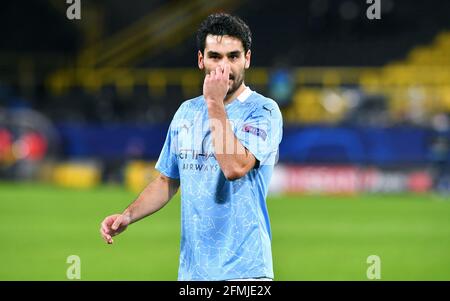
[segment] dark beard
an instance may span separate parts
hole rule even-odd
[[[229,90],[228,89],[227,95],[231,95],[232,94],[240,87],[244,80],[244,75],[243,73],[239,81],[236,81],[236,77],[233,81],[233,83]]]

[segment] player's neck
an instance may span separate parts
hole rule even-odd
[[[231,94],[226,96],[224,100],[224,105],[226,105],[230,103],[236,99],[246,88],[246,86],[244,82],[240,85],[240,86],[235,92]]]

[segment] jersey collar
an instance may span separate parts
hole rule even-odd
[[[253,91],[247,86],[246,88],[237,98],[241,103],[245,101],[251,94]]]

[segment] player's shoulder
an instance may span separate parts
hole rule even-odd
[[[203,95],[199,95],[199,96],[183,101],[180,107],[198,107],[203,105],[204,103],[204,99]]]
[[[177,117],[180,115],[184,115],[189,112],[192,111],[198,111],[204,104],[204,99],[202,95],[201,95],[194,98],[188,99],[182,102],[177,111],[175,115]]]
[[[276,101],[271,98],[265,96],[255,91],[253,91],[252,95],[248,99],[249,105],[250,105],[252,109],[252,113],[256,113],[260,114],[267,115],[273,118],[276,117],[280,117],[281,119],[281,112],[278,105]]]

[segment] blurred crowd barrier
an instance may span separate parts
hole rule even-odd
[[[353,165],[321,165],[317,166],[307,165],[284,165],[282,164],[275,167],[273,179],[270,184],[269,191],[274,194],[280,193],[285,194],[328,194],[351,195],[362,193],[422,193],[431,191],[433,188],[433,177],[430,170],[417,168],[408,168],[404,169],[394,168],[389,169],[372,166],[365,167],[361,167]],[[439,187],[440,192],[449,191],[448,182],[446,187]]]

